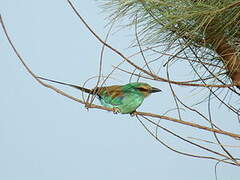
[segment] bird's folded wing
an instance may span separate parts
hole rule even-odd
[[[111,104],[114,105],[121,105],[123,102],[124,96],[118,96],[116,97],[115,97],[111,100]]]

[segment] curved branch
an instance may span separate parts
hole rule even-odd
[[[187,86],[204,87],[214,87],[223,88],[227,88],[239,85],[238,81],[231,84],[218,85],[204,84],[199,84],[183,83],[175,81],[170,81],[164,78],[158,76],[154,74],[149,72],[142,68],[137,65],[130,60],[118,50],[114,48],[99,37],[87,23],[84,19],[79,13],[73,4],[70,0],[67,0],[68,3],[78,17],[81,21],[86,27],[95,37],[99,42],[103,44],[107,47],[113,51],[121,57],[128,63],[137,69],[150,76],[154,78],[154,80],[170,83],[183,86]]]

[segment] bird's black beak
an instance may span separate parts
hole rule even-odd
[[[157,89],[159,88],[152,87],[151,92],[152,93],[161,92],[163,90]]]

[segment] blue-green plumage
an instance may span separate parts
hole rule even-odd
[[[90,94],[97,94],[99,100],[102,105],[106,107],[113,108],[117,111],[123,114],[133,113],[142,103],[144,99],[152,93],[161,91],[160,89],[152,87],[146,83],[136,82],[120,86],[118,85],[102,87],[98,87],[94,89],[88,89],[78,86],[70,84],[52,80],[40,77],[37,77],[40,79],[49,81],[66,85],[73,87]]]
[[[140,85],[147,85],[144,83],[129,83],[129,84],[122,86],[117,86],[115,89],[115,86],[110,86],[106,89],[103,89],[99,96],[99,99],[102,105],[108,107],[113,108],[117,108],[123,114],[131,113],[135,111],[142,103],[145,97],[143,93],[139,90],[135,88],[137,87],[140,87]]]

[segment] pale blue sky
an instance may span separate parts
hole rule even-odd
[[[2,84],[0,98],[0,180],[93,180],[98,179],[103,180],[162,179],[169,180],[178,179],[191,180],[214,179],[214,162],[209,160],[202,160],[190,158],[174,153],[159,144],[147,133],[136,119],[126,115],[114,115],[109,112],[91,109],[87,111],[82,105],[65,98],[37,84],[18,61],[0,29],[0,79]],[[18,50],[35,73],[45,77],[77,84],[82,84],[90,77],[97,75],[100,50],[101,46],[81,23],[64,0],[0,0],[0,10],[11,37]],[[104,37],[107,31],[104,27],[107,23],[105,15],[101,11],[96,1],[79,1],[74,1],[81,13],[100,36]],[[170,108],[173,100],[169,95],[167,85],[162,83],[149,82],[162,89],[163,93],[155,94],[146,100],[139,110],[148,112],[161,113]],[[110,37],[110,43],[115,47],[124,51],[132,37],[128,30],[124,30],[115,34]],[[219,165],[219,179],[238,180],[240,176],[239,169],[231,166]],[[104,58],[105,65],[104,73],[110,72],[110,66],[119,63],[121,59],[108,50]],[[174,139],[170,139],[167,134],[163,133],[165,141],[178,147],[182,150],[198,153],[197,149],[193,150]],[[117,73],[114,77],[113,83],[128,83],[128,76],[123,73]],[[164,122],[181,132],[190,131],[188,135],[195,136],[191,128],[187,129],[183,126]],[[63,87],[67,91],[77,96],[82,96],[79,92]],[[223,114],[218,116],[228,121]],[[87,86],[95,85],[92,80]]]

